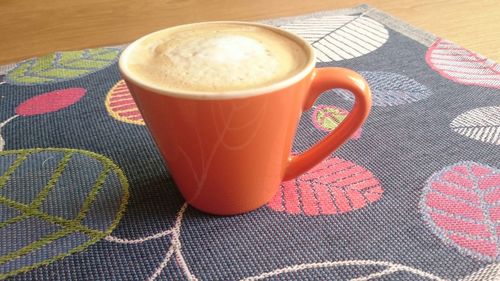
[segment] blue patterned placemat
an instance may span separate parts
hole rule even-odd
[[[373,91],[374,107],[369,119],[350,141],[311,171],[295,180],[284,182],[271,202],[257,211],[233,217],[216,217],[204,214],[187,206],[177,191],[117,69],[117,59],[122,47],[111,47],[56,53],[0,67],[0,151],[0,279],[27,280],[412,280],[500,280],[500,65],[453,43],[416,29],[364,4],[356,8],[267,21],[304,37],[317,49],[319,66],[343,66],[359,71],[368,81]],[[352,96],[346,91],[332,91],[319,99],[311,110],[303,114],[294,147],[295,152],[303,151],[336,127],[352,107]]]

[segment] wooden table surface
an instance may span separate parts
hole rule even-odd
[[[255,20],[303,14],[323,10],[328,10],[351,7],[362,3],[366,3],[383,10],[413,25],[453,41],[497,61],[500,61],[500,0],[480,0],[476,1],[464,0],[366,0],[362,1],[346,0],[185,0],[53,0],[49,1],[33,0],[0,0],[0,64],[8,63],[58,50],[68,50],[126,43],[152,31],[178,24],[200,21],[215,20]]]

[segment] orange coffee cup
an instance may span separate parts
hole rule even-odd
[[[121,55],[119,63],[120,72],[133,96],[147,126],[166,162],[169,170],[181,194],[190,205],[205,212],[221,215],[239,214],[259,208],[271,199],[283,180],[289,180],[299,176],[317,164],[345,142],[364,122],[371,108],[371,93],[365,80],[357,73],[348,69],[331,67],[315,68],[314,50],[306,41],[295,35],[277,28],[261,24],[241,22],[226,22],[232,24],[265,28],[286,36],[303,47],[307,55],[307,63],[299,72],[288,78],[262,87],[240,90],[215,92],[178,90],[158,86],[140,79],[128,66],[130,53],[147,35],[128,46]],[[323,139],[308,150],[298,155],[291,155],[291,148],[301,114],[312,106],[318,96],[325,91],[334,88],[346,89],[354,94],[355,100],[354,106],[343,122]],[[206,22],[170,28],[196,29],[200,27],[221,22]]]

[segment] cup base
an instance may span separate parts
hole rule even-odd
[[[237,208],[230,210],[223,210],[214,208],[209,206],[205,206],[194,204],[190,203],[192,202],[187,202],[189,206],[197,210],[210,215],[219,216],[234,216],[243,214],[251,212],[256,210],[262,207],[267,204],[269,200],[264,201],[266,202],[262,202],[257,205],[251,206],[247,206],[244,208],[237,209]]]

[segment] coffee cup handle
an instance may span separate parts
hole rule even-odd
[[[323,139],[306,151],[300,154],[290,156],[288,160],[288,165],[285,171],[284,180],[289,180],[299,176],[319,163],[345,142],[365,121],[370,111],[371,105],[371,92],[367,83],[360,74],[348,69],[332,67],[316,68],[312,75],[312,82],[311,87],[304,102],[303,111],[308,110],[319,96],[327,90],[335,88],[345,89],[353,93],[355,98],[355,102],[353,108],[343,121],[331,132]]]

